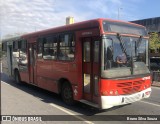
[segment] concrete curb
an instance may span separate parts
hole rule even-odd
[[[160,82],[153,81],[152,86],[159,87],[160,87]]]

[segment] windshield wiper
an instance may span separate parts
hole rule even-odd
[[[125,53],[125,54],[127,58],[127,54],[126,50],[123,39],[122,38],[118,32],[117,35],[117,36],[120,42],[120,45],[122,49],[123,53]]]
[[[140,36],[137,41],[136,46],[136,50],[135,48],[136,52],[135,50],[136,54],[137,54],[137,49],[139,49],[140,44],[141,46],[142,38],[144,36]]]
[[[131,60],[131,74],[133,74],[133,69],[134,65],[132,64],[134,63],[133,60],[132,50],[131,53],[131,58],[129,60],[128,57],[125,46],[124,42],[122,38],[118,32],[117,35],[117,36],[120,42],[120,45],[122,49],[123,53],[125,53],[127,61],[127,62]]]

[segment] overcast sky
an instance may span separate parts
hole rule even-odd
[[[60,26],[65,24],[65,19],[67,16],[71,16],[75,18],[75,22],[97,18],[105,18],[118,19],[118,8],[119,10],[119,18],[122,20],[128,21],[142,19],[155,17],[159,17],[160,15],[160,0],[0,0],[0,33],[1,37],[2,37],[8,34],[23,33],[31,32],[45,29],[53,27]]]

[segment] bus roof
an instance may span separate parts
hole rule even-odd
[[[36,36],[37,35],[42,35],[40,34],[44,35],[50,33],[50,32],[55,33],[61,32],[70,31],[81,29],[84,29],[98,27],[99,25],[99,19],[93,19],[95,20],[90,20],[79,22],[73,24],[65,25],[57,27],[55,27],[48,29],[40,31],[34,32],[24,35],[23,35],[24,37],[30,35]]]
[[[89,20],[75,23],[73,24],[66,25],[52,28],[40,31],[34,32],[28,34],[22,35],[24,36],[33,35],[37,36],[35,35],[39,35],[43,34],[44,35],[50,33],[48,32],[56,33],[64,31],[63,32],[70,30],[70,31],[80,29],[84,29],[88,28],[99,27],[101,23],[101,22],[105,20],[106,21],[113,22],[117,22],[124,23],[132,25],[139,27],[144,27],[144,26],[129,22],[119,20],[115,20],[103,18],[99,18],[97,19]]]

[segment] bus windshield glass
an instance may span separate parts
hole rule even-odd
[[[144,36],[147,36],[147,32],[145,28],[143,27],[138,26],[125,23],[119,22],[115,22],[103,21],[103,28],[104,32],[114,32],[124,34],[132,34]]]
[[[133,75],[144,74],[149,73],[148,64],[148,40],[140,37],[140,38],[121,36],[115,36],[111,35],[113,36],[107,36],[103,38],[103,56],[104,56],[102,61],[104,62],[102,68],[104,69],[102,69],[104,73],[103,72],[103,77],[109,78],[118,77],[128,76]]]

